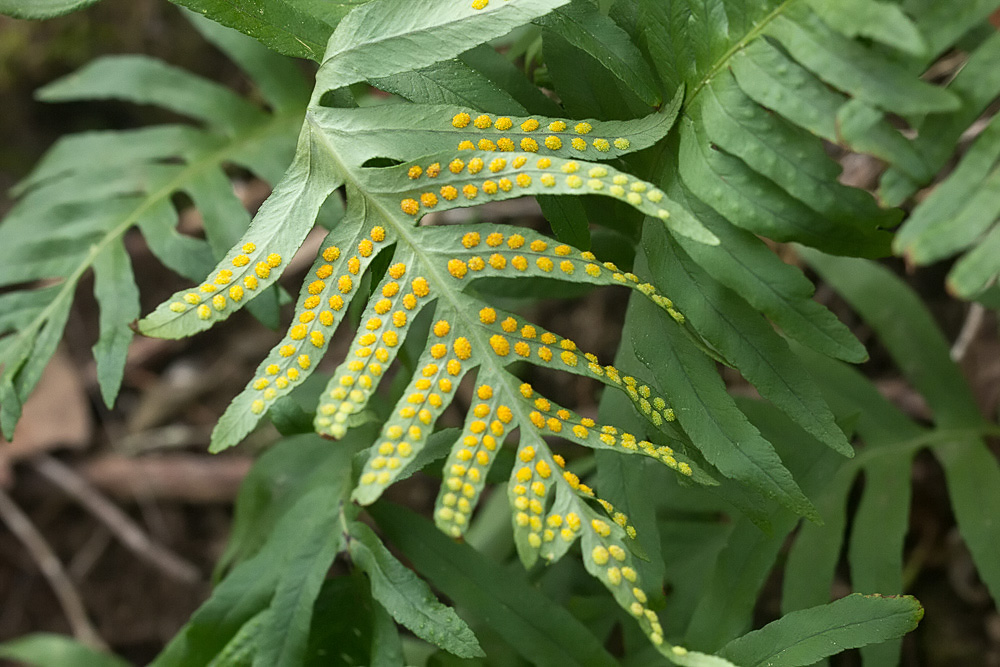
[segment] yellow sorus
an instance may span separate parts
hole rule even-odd
[[[250,253],[255,252],[256,248],[255,244],[251,242],[247,242],[241,248],[244,253]]]
[[[297,363],[301,369],[306,370],[311,366],[311,360],[309,356],[310,355],[302,354],[297,357]]]
[[[293,355],[296,349],[294,346],[286,344],[279,348],[279,352],[280,356],[285,357],[289,357]]]
[[[472,159],[468,164],[468,170],[470,174],[474,175],[481,171],[484,166],[484,161],[478,157]]]
[[[601,138],[593,140],[592,144],[598,151],[603,152],[608,152],[610,149],[610,143],[606,139]]]
[[[561,132],[566,130],[567,124],[562,121],[558,120],[554,121],[548,125],[548,129],[553,132]]]
[[[232,271],[227,269],[223,269],[218,272],[216,277],[213,282],[218,285],[225,285],[231,282],[232,276]]]
[[[637,193],[633,192],[629,192],[626,196],[626,200],[633,206],[638,206],[642,204],[642,197]]]
[[[300,375],[298,369],[292,368],[287,370],[287,376],[289,380],[294,381],[298,380]]]
[[[455,127],[460,129],[466,127],[471,122],[471,118],[469,114],[465,112],[460,113],[455,115],[452,119],[452,125]]]
[[[485,324],[491,324],[495,322],[496,318],[496,313],[494,309],[489,307],[485,307],[479,311],[479,317],[481,322]]]
[[[387,331],[382,334],[382,342],[389,347],[394,347],[398,344],[399,340],[397,333],[393,331]]]
[[[542,430],[545,426],[545,419],[538,411],[533,411],[529,414],[529,418],[533,425]]]
[[[382,319],[374,317],[367,320],[365,327],[370,331],[374,331],[382,327]]]
[[[453,349],[457,357],[462,360],[467,360],[471,355],[472,350],[471,345],[467,338],[463,337],[458,337],[453,344]],[[457,373],[451,373],[450,362],[449,364],[449,373],[454,375]]]
[[[461,279],[467,274],[468,268],[464,261],[457,259],[450,259],[447,265],[447,268],[450,274],[457,279]]]
[[[256,263],[254,271],[257,277],[261,279],[265,279],[269,278],[271,267],[264,261]]]
[[[496,146],[491,140],[484,138],[479,140],[477,144],[477,148],[482,151],[492,151],[496,150]]]
[[[460,159],[456,158],[450,162],[448,167],[450,172],[454,174],[460,173],[465,167],[465,163]]]
[[[512,317],[508,317],[501,323],[501,327],[505,332],[510,333],[514,332],[517,328],[517,321]]]
[[[536,330],[534,326],[528,325],[524,325],[521,330],[520,334],[523,338],[530,339],[534,339],[536,335]]]
[[[616,185],[612,185],[609,191],[612,195],[616,197],[621,197],[626,193],[623,187]]]
[[[386,234],[385,229],[380,226],[374,226],[370,232],[370,236],[372,240],[376,242],[380,242],[384,241]]]
[[[664,195],[661,191],[657,190],[653,190],[647,193],[647,199],[654,203],[659,203],[663,199]]]
[[[417,201],[411,198],[406,198],[401,201],[401,210],[405,213],[409,215],[416,215],[419,211],[419,205]]]
[[[311,311],[306,311],[301,313],[298,319],[303,324],[307,324],[312,321],[315,317],[315,313]]]
[[[583,122],[579,122],[574,128],[575,132],[579,134],[585,134],[589,133],[592,129],[591,123]]]
[[[475,199],[478,193],[477,187],[471,184],[466,184],[462,189],[463,195],[468,199]]]
[[[353,289],[353,281],[350,276],[346,275],[342,275],[338,280],[337,286],[340,292],[345,294],[349,292]]]
[[[551,135],[545,138],[544,143],[545,147],[551,150],[559,150],[562,146],[562,142],[560,138],[554,135]]]
[[[497,409],[497,416],[500,421],[505,424],[509,424],[513,420],[513,415],[512,411],[508,406],[504,405],[500,405]]]
[[[617,149],[622,150],[627,150],[630,146],[630,142],[628,139],[619,137],[614,140],[614,145]]]
[[[238,302],[242,300],[244,293],[243,288],[237,285],[230,287],[228,294],[230,298],[234,301]]]
[[[583,184],[582,178],[576,175],[570,175],[565,179],[566,185],[571,188],[576,189],[580,188]]]
[[[428,192],[420,195],[421,204],[425,207],[432,208],[439,202],[435,194]]]
[[[553,187],[556,183],[555,177],[551,174],[544,174],[539,178],[542,185],[546,187]]]
[[[338,311],[342,309],[344,304],[344,300],[338,295],[334,295],[329,298],[328,302],[330,306],[333,310]]]
[[[504,336],[496,334],[489,339],[489,343],[494,352],[499,356],[505,356],[509,354],[510,348],[509,341]]]
[[[502,137],[497,140],[497,147],[500,151],[509,152],[515,150],[515,146],[513,142],[510,138]]]
[[[324,280],[328,278],[332,275],[333,271],[333,266],[329,264],[324,264],[319,267],[315,273],[315,274],[319,279]]]
[[[522,383],[519,387],[519,391],[523,397],[527,398],[531,398],[533,394],[533,390],[530,384],[526,383]]]
[[[315,296],[323,292],[326,286],[324,281],[320,280],[317,280],[310,283],[307,288],[308,293]]]
[[[502,234],[494,232],[488,235],[486,239],[486,243],[491,247],[496,247],[502,244],[504,240],[504,238]]]
[[[550,430],[556,433],[561,432],[562,428],[562,423],[558,420],[554,418],[549,418],[546,423]]]
[[[520,140],[520,147],[523,151],[530,152],[537,152],[539,147],[537,141],[530,137],[525,137]]]
[[[225,309],[227,304],[226,299],[223,295],[215,295],[212,299],[212,305],[217,311],[221,311]]]
[[[505,131],[509,129],[513,126],[512,120],[508,117],[500,117],[496,119],[493,125],[496,130]]]
[[[517,176],[515,180],[516,184],[520,187],[526,187],[530,186],[532,181],[531,177],[526,174],[522,173]]]
[[[453,376],[457,376],[461,371],[461,365],[459,361],[454,358],[447,363],[446,368],[449,374]]]
[[[480,420],[477,420],[470,423],[469,428],[470,431],[475,434],[482,434],[486,429],[486,423]],[[471,458],[471,451],[469,454],[469,458]]]
[[[397,280],[405,274],[406,270],[406,265],[403,263],[395,263],[389,267],[388,273],[393,280]]]
[[[523,156],[518,156],[512,161],[512,165],[515,169],[519,169],[524,166],[527,162],[527,158]]]
[[[554,264],[550,258],[542,256],[536,259],[536,264],[542,271],[549,272],[553,270]]]
[[[518,234],[513,234],[508,238],[507,242],[508,246],[512,249],[518,249],[524,245],[525,239],[522,235]]]
[[[483,114],[476,117],[473,123],[478,129],[486,129],[492,125],[492,119],[487,115]]]
[[[458,194],[458,190],[454,186],[448,185],[443,187],[439,190],[441,195],[446,201],[451,201],[457,198]]]
[[[478,232],[470,232],[463,235],[461,241],[462,245],[466,248],[470,249],[477,246],[480,242],[480,236]]]
[[[497,194],[498,188],[497,183],[491,180],[487,180],[482,184],[482,188],[483,192],[489,195]]]
[[[520,341],[514,344],[514,349],[515,353],[522,357],[528,357],[531,351],[530,347],[526,342]]]
[[[511,261],[511,265],[518,271],[523,271],[527,269],[528,264],[526,259],[522,255],[518,255],[513,257]]]
[[[477,396],[482,400],[486,400],[490,399],[493,395],[493,390],[491,386],[485,384],[478,387],[477,392]],[[487,411],[488,413],[488,406]]]
[[[540,158],[536,164],[537,168],[542,169],[548,169],[551,165],[551,160],[548,158]]]
[[[535,465],[535,469],[539,476],[544,479],[548,479],[551,475],[551,468],[548,463],[542,460],[538,460]]]
[[[431,346],[430,352],[433,358],[438,359],[444,357],[447,353],[447,347],[443,344],[439,343]]]
[[[603,190],[605,184],[601,181],[597,179],[591,179],[587,181],[587,186],[593,190],[598,191]]]
[[[201,297],[196,293],[188,293],[184,295],[183,300],[187,303],[192,305],[196,305],[200,303]]]
[[[325,337],[323,333],[319,331],[314,331],[310,333],[310,341],[316,348],[322,347],[325,343]]]
[[[498,186],[501,190],[505,192],[509,192],[513,187],[513,183],[507,178],[501,178],[498,182]]]
[[[384,298],[377,301],[374,306],[373,309],[377,314],[382,315],[386,314],[390,309],[391,311],[392,304],[391,300]]]
[[[255,414],[261,414],[264,410],[266,406],[264,401],[259,399],[255,399],[251,404],[251,411]]]
[[[572,430],[575,435],[580,438],[587,438],[589,433],[587,429],[581,425],[575,425]]]
[[[506,264],[506,259],[502,255],[494,253],[489,258],[489,262],[491,267],[498,270],[505,268]]]
[[[463,140],[458,144],[457,149],[460,150],[475,150],[475,145],[471,141],[467,140]]]
[[[536,119],[530,118],[521,123],[520,129],[525,132],[532,132],[538,129],[539,123]]]
[[[574,149],[579,151],[583,151],[587,149],[587,142],[581,138],[577,137],[572,139],[571,144]]]
[[[578,362],[578,357],[574,353],[567,351],[563,351],[560,355],[562,361],[567,365],[575,367]]]
[[[433,163],[427,167],[426,172],[427,176],[431,178],[436,178],[440,174],[441,168],[440,163]]]
[[[593,561],[597,564],[603,566],[609,561],[609,553],[605,547],[598,545],[592,551],[591,556]]]
[[[405,312],[397,311],[393,313],[392,318],[393,325],[397,327],[397,328],[401,328],[405,326],[407,322],[407,316]]]
[[[447,335],[450,331],[451,327],[449,323],[445,320],[439,320],[433,327],[434,334],[439,337],[443,337]]]

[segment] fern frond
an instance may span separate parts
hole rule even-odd
[[[9,334],[0,350],[0,400],[3,404],[2,431],[10,438],[24,402],[60,339],[79,279],[91,268],[95,273],[95,295],[100,307],[100,337],[94,349],[100,386],[105,402],[111,405],[119,390],[131,333],[129,326],[139,315],[138,291],[122,238],[133,227],[139,227],[154,254],[166,265],[190,279],[201,275],[242,234],[250,220],[222,168],[235,163],[266,178],[275,176],[275,164],[290,152],[289,136],[304,109],[306,91],[300,76],[284,61],[255,44],[206,22],[199,29],[265,84],[262,89],[274,111],[270,114],[211,82],[147,58],[126,56],[101,58],[79,72],[42,89],[40,97],[48,101],[112,98],[164,107],[193,118],[199,125],[170,125],[120,132],[95,132],[63,138],[14,191],[21,198],[0,227],[0,287],[17,287],[1,297],[7,306],[0,335]],[[175,230],[177,215],[170,197],[184,191],[203,212],[207,241],[181,235]],[[272,295],[255,309],[258,316],[276,321],[276,298]],[[58,283],[39,289],[28,284],[41,279]],[[46,220],[47,234],[38,235],[38,220]]]

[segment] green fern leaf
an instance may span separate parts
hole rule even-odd
[[[8,307],[0,326],[0,335],[10,333],[0,350],[3,433],[10,438],[21,408],[60,339],[78,282],[90,267],[96,272],[95,295],[101,308],[100,337],[94,349],[101,392],[109,406],[119,390],[130,333],[128,326],[138,314],[138,299],[130,263],[121,243],[124,233],[138,225],[154,253],[169,267],[188,277],[198,276],[242,234],[249,220],[221,166],[232,161],[266,177],[274,174],[274,162],[289,153],[288,135],[303,107],[305,91],[300,78],[278,81],[289,74],[283,62],[256,45],[241,44],[217,26],[203,25],[203,31],[246,65],[252,65],[268,85],[263,89],[276,111],[270,115],[214,84],[150,59],[125,56],[100,59],[82,70],[41,90],[40,98],[51,101],[114,97],[135,102],[161,105],[196,119],[202,126],[171,125],[124,132],[98,132],[67,137],[60,141],[14,192],[22,197],[0,227],[0,258],[5,268],[0,283],[4,287],[55,278],[58,284],[40,289],[25,288],[0,296]],[[171,198],[175,192],[186,192],[203,212],[208,243],[178,234]],[[274,296],[255,309],[257,315],[270,319],[277,317]],[[51,231],[44,238],[36,234],[38,219],[47,219]]]

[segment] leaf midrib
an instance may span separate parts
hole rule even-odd
[[[730,59],[755,39],[761,35],[770,23],[783,13],[795,0],[786,0],[773,10],[758,23],[745,35],[722,54],[706,73],[692,89],[688,99],[689,104],[714,77],[728,65]]]

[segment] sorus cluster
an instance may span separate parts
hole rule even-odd
[[[456,176],[476,176],[475,180],[457,184],[452,177],[440,185],[432,182],[446,169],[438,161],[425,167],[416,164],[404,167],[409,180],[420,181],[424,185],[400,199],[400,209],[408,215],[413,216],[434,209],[443,199],[447,207],[466,204],[477,199],[480,195],[507,198],[512,190],[529,188],[537,182],[542,188],[534,187],[529,193],[544,193],[546,189],[560,186],[567,189],[613,197],[625,202],[646,214],[666,221],[670,216],[669,211],[661,205],[665,203],[665,193],[646,182],[600,165],[586,166],[575,161],[544,157],[537,158],[529,153],[517,153],[504,157],[493,157],[476,154],[466,160],[458,156],[446,165],[447,171]],[[492,150],[488,146],[479,150]],[[467,148],[476,148],[470,144]]]
[[[257,376],[249,385],[259,393],[250,403],[250,411],[261,415],[273,401],[292,385],[309,374],[316,359],[322,355],[343,309],[358,284],[362,265],[375,253],[377,244],[385,242],[386,234],[384,227],[374,226],[358,241],[355,254],[347,255],[336,244],[325,247],[313,269],[313,274],[305,285],[295,320],[288,330],[285,340],[262,365]]]
[[[564,463],[561,458],[550,457],[546,448],[537,448],[531,444],[526,444],[523,437],[508,489],[508,497],[514,512],[513,518],[515,530],[527,535],[525,539],[530,547],[536,550],[558,538],[567,543],[574,541],[583,527],[582,519],[577,512],[558,513],[552,511],[546,515],[546,501],[549,492],[557,480],[553,466],[560,468]]]
[[[657,615],[648,605],[648,596],[641,586],[638,573],[631,565],[631,559],[622,542],[612,535],[611,527],[601,519],[593,518],[590,523],[592,534],[587,536],[584,541],[585,558],[589,558],[601,578],[620,604],[649,629],[649,637],[654,644],[659,645],[663,643],[663,630]]]
[[[471,354],[471,344],[467,338],[448,336],[452,325],[442,318],[433,325],[431,336],[438,341],[432,343],[418,364],[419,368],[392,418],[384,425],[376,451],[366,464],[360,479],[362,493],[372,493],[372,487],[384,488],[389,485],[402,469],[406,461],[422,448],[433,427],[433,423],[450,402],[454,392],[466,371]],[[337,414],[345,414],[337,407]]]
[[[439,494],[435,518],[438,526],[453,537],[460,537],[468,526],[472,510],[476,505],[497,450],[503,442],[505,436],[515,425],[513,412],[509,406],[502,403],[491,382],[487,381],[476,386],[472,408],[468,415],[460,441],[451,453],[444,467],[444,481]]]
[[[563,437],[596,448],[620,448],[629,452],[642,454],[661,461],[672,469],[686,476],[692,476],[693,470],[688,463],[677,460],[674,450],[666,445],[656,445],[646,440],[639,440],[633,434],[622,431],[611,425],[599,425],[593,419],[582,417],[553,403],[547,399],[536,395],[530,384],[521,384],[520,392],[529,412],[528,417],[533,426],[543,434]],[[590,496],[593,491],[584,485],[570,472],[565,472],[563,476],[573,489]],[[647,418],[668,410],[662,398],[656,396],[652,401],[658,408],[656,414],[646,398],[639,398],[649,408],[649,412],[643,411]],[[624,384],[626,390],[636,391],[636,396],[642,396],[635,388],[635,379],[630,376],[625,377],[634,384]],[[648,386],[640,385],[647,398],[650,393]]]
[[[555,152],[567,145],[575,151],[585,154],[595,150],[600,154],[610,154],[613,148],[620,152],[628,151],[631,142],[625,137],[597,137],[589,136],[594,129],[590,122],[583,121],[574,123],[561,120],[538,119],[534,118],[513,119],[506,116],[493,117],[487,114],[478,114],[474,116],[468,112],[460,112],[452,117],[451,124],[454,128],[464,129],[470,126],[478,130],[504,134],[492,139],[484,135],[477,140],[465,139],[458,144],[458,150],[469,150],[475,148],[484,151],[495,151],[508,152],[518,150],[533,153],[544,148]]]
[[[272,270],[278,268],[283,262],[281,254],[258,252],[255,243],[247,242],[242,245],[239,253],[229,261],[233,268],[221,268],[211,281],[207,281],[194,290],[182,295],[180,300],[169,303],[169,310],[178,314],[182,314],[193,308],[199,319],[206,320],[212,318],[213,313],[226,311],[231,303],[239,303],[249,293],[255,292],[259,288],[261,280],[268,280]],[[255,263],[251,269],[250,263]]]
[[[318,431],[339,439],[346,433],[348,416],[361,410],[376,387],[383,373],[393,360],[413,318],[428,301],[431,294],[430,284],[424,276],[409,276],[407,263],[403,261],[392,264],[363,316],[361,325],[345,361],[339,366],[330,383],[330,388],[321,398],[315,423]]]
[[[548,365],[564,370],[593,377],[610,386],[615,386],[623,390],[646,418],[659,428],[665,421],[674,421],[676,417],[661,396],[654,396],[649,385],[640,383],[635,377],[621,374],[613,365],[602,366],[595,354],[581,352],[571,339],[560,337],[517,318],[510,314],[499,314],[495,308],[486,306],[479,311],[479,322],[492,334],[488,340],[490,347],[495,355],[513,360],[523,359],[539,365]],[[585,440],[589,433],[587,426],[574,424],[574,433]],[[550,429],[557,433],[561,427],[555,418],[550,418]],[[677,467],[677,462],[671,458],[662,460],[673,468]],[[604,444],[611,446],[617,443],[614,439],[602,438]],[[540,429],[546,425],[536,421],[533,416],[532,420]],[[649,455],[660,456],[646,451]]]

